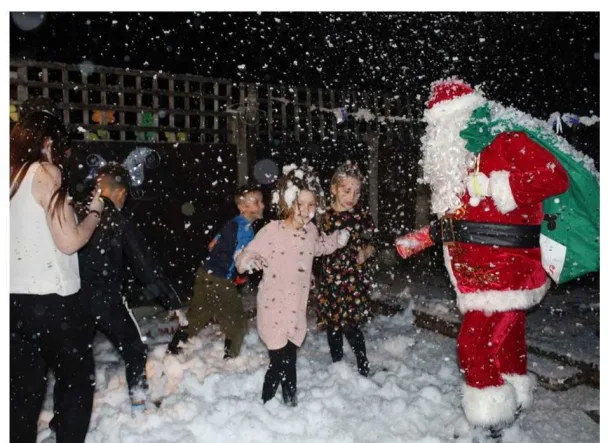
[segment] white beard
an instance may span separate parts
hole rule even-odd
[[[427,124],[426,133],[421,137],[423,158],[421,162],[423,169],[423,177],[422,182],[431,185],[431,213],[439,215],[453,212],[462,206],[461,198],[465,193],[468,174],[473,167],[476,156],[465,148],[466,141],[459,136],[459,132],[465,129],[473,111],[487,102],[483,96],[476,92],[446,102],[442,102],[424,112],[424,120]]]

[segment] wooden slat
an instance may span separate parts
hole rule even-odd
[[[298,97],[299,93],[297,88],[294,86],[292,96],[293,94],[293,106],[294,126],[295,140],[300,143],[300,131],[301,133],[300,124],[300,111]]]
[[[324,113],[322,110],[323,106],[324,108],[323,93],[323,89],[319,88],[318,89],[318,97],[319,119],[319,124],[320,138],[321,142],[324,140],[325,136],[325,120]]]
[[[69,101],[69,93],[67,84],[63,89],[62,94],[63,104],[65,105],[64,110],[64,124],[70,124],[69,106],[70,102]],[[68,71],[64,69],[62,72],[62,81],[66,84],[68,83]]]
[[[227,101],[225,108],[223,112],[227,113],[230,108],[232,104],[232,84],[229,83],[226,87]],[[225,121],[226,121],[227,129],[228,129],[230,117],[227,117]],[[257,138],[258,136],[258,131],[257,133]],[[228,143],[228,138],[227,141]]]
[[[359,103],[358,96],[357,92],[354,91],[352,94],[352,99],[353,109],[358,110],[359,108]],[[355,124],[355,128],[354,130],[356,139],[359,140],[360,138],[360,124],[359,120],[355,119],[354,126]]]
[[[306,89],[306,95],[307,117],[307,122],[308,140],[310,143],[313,142],[313,123],[312,119],[311,100],[311,90],[308,86]]]
[[[285,103],[286,97],[286,90],[285,85],[281,84],[280,87],[280,105],[281,119],[282,131],[283,137],[279,140],[285,140],[288,134],[287,122],[286,101]]]
[[[144,132],[153,130],[156,128],[125,124],[125,125],[116,124],[110,125],[101,125],[93,123],[85,125],[81,123],[71,123],[66,125],[73,129],[80,127],[87,129],[117,131],[123,130],[128,131],[139,131]],[[165,126],[161,126],[155,129],[160,131],[174,133],[180,132],[197,133],[204,132],[211,135],[214,133],[214,130],[209,128],[204,129],[198,128],[190,128],[188,129]],[[226,134],[226,129],[223,128],[216,131],[220,134]]]
[[[103,106],[107,106],[107,102],[106,91],[104,88],[101,92],[101,105]],[[106,83],[106,74],[101,72],[100,77],[100,86],[104,87],[105,89]],[[102,117],[102,125],[104,126],[108,125],[108,120],[106,111],[101,113]]]
[[[367,92],[363,92],[362,94],[362,98],[363,108],[369,110],[370,110],[369,105],[369,96]],[[370,132],[371,128],[371,122],[367,120],[365,124],[366,129],[365,133],[366,133]]]
[[[257,98],[258,104],[258,106],[260,106],[259,91],[258,86],[255,84],[249,84],[248,87],[248,94],[250,90],[253,91]],[[254,134],[257,139],[260,137],[260,110],[259,113],[259,118],[256,119]]]
[[[43,84],[47,84],[49,83],[48,70],[47,68],[43,68],[42,71],[42,80]],[[43,88],[43,97],[49,98],[49,88],[45,86]]]
[[[342,93],[342,99],[343,107],[347,110],[345,111],[349,113],[350,108],[351,110],[350,103],[350,95],[349,91],[343,90]],[[346,120],[343,125],[343,138],[345,141],[349,141],[349,134],[351,130],[349,125],[350,121],[351,120],[347,119]]]
[[[137,114],[136,118],[138,126],[142,126],[142,111],[140,110],[142,105],[142,93],[136,93],[136,104]],[[141,141],[145,140],[144,132],[136,132],[136,136],[137,140],[141,140]],[[141,77],[136,77],[136,89],[141,89]]]
[[[333,115],[332,122],[332,140],[335,141],[337,140],[337,121],[335,117]],[[334,110],[335,108],[335,91],[331,89],[330,92],[330,109]]]
[[[125,125],[125,111],[119,111],[119,125]],[[123,93],[119,93],[119,107],[124,107],[125,103],[125,98]],[[120,140],[125,142],[126,138],[126,131],[120,131]],[[124,79],[123,75],[119,75],[118,80],[119,86],[124,86]],[[137,121],[138,125],[142,124],[141,123],[141,116],[139,121]],[[141,114],[138,111],[137,115]]]
[[[187,96],[184,101],[184,110],[188,112],[190,109],[190,100],[188,94],[190,90],[190,85],[188,80],[187,80],[184,87],[185,89],[185,93],[187,93]],[[190,117],[187,113],[185,116],[185,128],[190,128]]]
[[[219,128],[219,122],[218,117],[215,116],[213,120],[213,128],[215,132],[213,141],[214,143],[218,143],[219,142],[219,138],[218,137],[217,132]],[[214,102],[214,112],[218,113],[219,111],[219,103],[217,99],[215,99]],[[217,97],[218,96],[219,90],[219,85],[216,81],[214,84],[214,93]]]
[[[200,100],[200,129],[204,130],[205,128],[205,114],[204,116],[205,109],[205,105],[204,100],[202,97]],[[199,89],[200,97],[203,93],[204,89],[204,84],[200,82],[199,87]],[[200,137],[200,141],[201,143],[205,143],[206,141],[205,136],[205,132],[202,132]]]
[[[272,93],[272,89],[271,85],[267,85],[267,110],[268,136],[268,140],[270,143],[273,139],[273,108]]]
[[[17,87],[18,101],[21,103],[28,99],[29,92],[28,91],[28,87],[26,86],[27,82],[27,67],[17,67],[17,81],[12,81],[15,79],[11,79],[11,83],[17,83]]]
[[[80,110],[84,109],[95,110],[104,110],[108,111],[110,110],[128,112],[136,112],[140,110],[146,112],[152,112],[156,110],[152,107],[144,106],[139,107],[137,106],[123,106],[107,105],[103,106],[99,104],[90,104],[86,106],[81,103],[73,103],[68,106],[58,105],[59,109],[67,109]],[[200,111],[192,109],[188,111],[177,109],[174,112],[175,115],[199,115]],[[215,112],[207,111],[204,113],[210,117],[226,117],[231,114],[224,111]]]
[[[128,71],[121,68],[107,67],[96,65],[95,72],[109,74],[137,76],[149,76],[151,77],[156,75],[161,78],[168,79],[172,79],[180,81],[187,80],[198,81],[209,83],[215,83],[225,84],[230,82],[230,79],[206,77],[189,74],[175,74],[164,72],[160,73],[156,71],[132,70]],[[80,66],[55,62],[44,62],[29,60],[22,60],[12,59],[9,66],[18,67],[24,67],[43,68],[72,71],[80,71]]]
[[[159,141],[159,132],[157,129],[159,126],[159,98],[157,93],[158,85],[158,77],[153,75],[152,82],[152,90],[154,91],[153,96],[153,123],[155,139],[155,143]]]
[[[123,92],[130,94],[135,94],[140,93],[144,94],[163,93],[163,95],[178,97],[189,97],[211,99],[226,100],[227,95],[202,94],[194,92],[188,94],[186,92],[176,91],[171,92],[167,89],[158,89],[156,90],[138,87],[126,87],[122,88],[117,85],[108,85],[104,87],[97,85],[91,84],[88,89],[92,91]],[[29,80],[22,81],[18,79],[10,79],[10,84],[13,85],[37,88],[62,89],[66,86],[70,89],[77,87],[81,87],[82,83],[72,82],[48,82]]]
[[[169,86],[169,90],[172,94],[168,97],[169,104],[168,108],[169,118],[169,127],[175,127],[175,113],[174,115],[175,108],[174,97],[173,93],[175,90],[175,86],[174,79],[171,77],[168,81]],[[170,132],[170,142],[176,142],[175,134],[174,132]]]
[[[83,124],[89,124],[89,91],[87,86],[88,82],[88,74],[85,72],[81,72],[81,80],[83,86],[81,90],[83,107],[82,114]]]

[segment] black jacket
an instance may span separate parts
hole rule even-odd
[[[105,206],[100,223],[89,241],[79,252],[79,268],[82,288],[84,292],[110,297],[118,297],[122,299],[122,282],[125,263],[123,258],[127,258],[136,278],[145,285],[144,294],[148,299],[157,298],[166,309],[179,309],[182,305],[182,301],[156,261],[132,221],[117,209],[109,198],[104,198]],[[81,220],[87,214],[82,208],[78,213]]]

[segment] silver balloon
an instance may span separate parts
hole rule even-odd
[[[46,12],[11,12],[11,17],[13,21],[17,27],[24,31],[30,31],[35,29],[40,26],[43,22],[46,16]]]
[[[181,211],[184,215],[188,216],[192,216],[195,212],[195,206],[190,202],[185,202],[181,207]]]
[[[261,184],[268,184],[272,183],[276,181],[279,175],[279,170],[277,164],[273,161],[269,159],[263,159],[256,163],[253,170],[253,174],[256,180]]]
[[[90,61],[86,60],[79,64],[79,70],[83,73],[89,75],[93,74],[95,70],[95,64]]]

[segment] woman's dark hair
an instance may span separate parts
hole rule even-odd
[[[62,172],[62,180],[61,185],[52,196],[47,209],[51,211],[51,218],[55,215],[58,209],[62,209],[68,194],[69,179],[63,167],[65,156],[65,149],[69,142],[69,137],[65,127],[59,119],[46,111],[41,111],[28,114],[18,121],[11,131],[10,136],[10,198],[12,198],[18,190],[30,166],[36,162],[48,162],[44,146],[46,138],[51,140],[50,151],[50,159],[52,164],[60,168]]]

